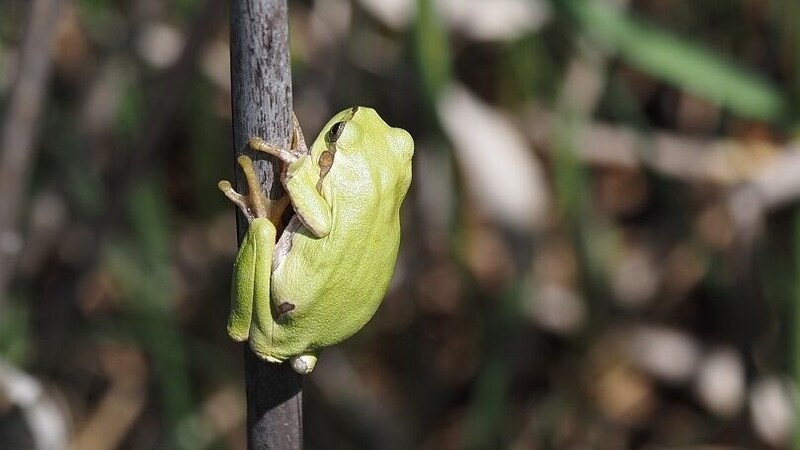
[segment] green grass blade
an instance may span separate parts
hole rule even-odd
[[[651,24],[647,24],[618,9],[603,2],[576,0],[567,0],[554,2],[594,38],[599,40],[631,65],[640,70],[717,104],[742,117],[771,121],[780,120],[788,109],[784,93],[762,76],[736,64],[694,43],[669,33]]]

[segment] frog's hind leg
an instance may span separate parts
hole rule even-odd
[[[218,183],[218,188],[234,203],[238,206],[246,217],[250,223],[256,218],[269,216],[269,201],[261,190],[251,159],[245,155],[241,155],[237,160],[243,171],[248,188],[248,193],[245,195],[236,192],[227,180],[223,180]]]
[[[254,219],[242,241],[234,266],[232,283],[231,308],[227,327],[229,335],[237,341],[243,341],[249,338],[260,343],[271,343],[274,323],[269,306],[272,260],[274,250],[276,231],[272,223],[265,218]]]
[[[243,242],[236,263],[237,267],[234,271],[234,293],[228,329],[230,335],[236,339],[233,331],[242,332],[247,325],[246,333],[251,347],[261,358],[268,359],[271,354],[276,326],[271,309],[271,285],[272,257],[274,251],[276,230],[273,224],[266,218],[256,218],[251,224]]]

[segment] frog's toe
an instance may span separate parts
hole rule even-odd
[[[317,356],[310,354],[304,354],[302,355],[295,356],[290,359],[290,363],[292,367],[297,373],[302,374],[308,374],[312,372],[315,366],[317,361]]]

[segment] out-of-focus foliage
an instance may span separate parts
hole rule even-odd
[[[628,15],[623,11],[600,2],[577,0],[568,0],[563,2],[566,12],[593,38],[599,39],[612,51],[618,52],[623,59],[633,67],[724,107],[743,117],[777,121],[783,119],[786,112],[784,94],[769,82],[745,68],[728,62],[729,57],[722,57],[674,34],[661,31]]]
[[[389,123],[408,129],[417,143],[412,190],[404,206],[402,250],[393,285],[375,319],[353,339],[326,351],[306,383],[304,428],[307,448],[511,448],[516,449],[791,448],[800,362],[800,214],[800,153],[795,142],[800,84],[800,8],[793,1],[587,0],[311,0],[290,2],[295,109],[309,140],[332,113],[356,103],[376,107]],[[214,186],[232,171],[227,2],[203,0],[121,2],[78,0],[66,3],[57,28],[52,70],[30,176],[24,182],[19,241],[0,236],[0,248],[21,243],[8,290],[0,294],[0,448],[31,448],[55,437],[78,449],[245,448],[241,347],[225,337],[230,271],[236,249],[233,209]],[[14,89],[29,1],[0,1],[0,114]]]

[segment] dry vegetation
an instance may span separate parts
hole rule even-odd
[[[800,209],[800,151],[795,144],[800,98],[800,8],[793,1],[587,0],[309,0],[290,2],[295,109],[310,139],[333,112],[356,103],[373,106],[392,124],[408,129],[416,140],[414,184],[404,209],[404,239],[394,283],[376,318],[353,339],[325,352],[305,387],[306,448],[717,449],[799,448],[792,440],[800,359]],[[225,337],[230,269],[235,250],[234,213],[215,186],[232,171],[227,1],[9,0],[0,9],[0,448],[245,448],[241,349]]]

